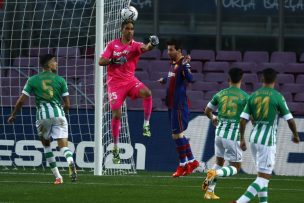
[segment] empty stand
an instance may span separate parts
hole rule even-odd
[[[246,51],[244,54],[244,56],[243,61],[246,62],[251,62],[259,64],[260,63],[265,63],[269,62],[269,56],[268,52],[264,51]]]
[[[192,50],[190,53],[191,58],[192,60],[209,61],[214,61],[215,59],[215,54],[213,50]]]
[[[292,52],[273,52],[271,55],[270,62],[273,63],[296,63],[297,59],[296,61],[296,53]]]
[[[226,61],[230,62],[239,61],[237,62],[242,61],[242,59],[241,52],[237,51],[218,51],[216,55],[216,61]]]

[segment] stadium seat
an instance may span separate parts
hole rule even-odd
[[[292,83],[290,84],[283,84],[281,87],[280,91],[283,92],[298,93],[299,93],[303,92],[304,88],[304,84],[300,84]]]
[[[210,91],[216,91],[220,90],[220,85],[216,82],[196,82],[192,84],[192,88],[190,89],[197,91],[205,91],[203,92]]]
[[[295,115],[304,115],[304,103],[302,102],[288,102],[287,104],[291,112]]]
[[[40,67],[39,60],[39,58],[37,57],[17,57],[14,59],[13,66],[18,67]]]
[[[269,56],[268,52],[264,51],[246,51],[244,54],[244,56],[243,61],[246,62],[251,62],[259,64],[260,63],[268,63],[269,61]]]
[[[198,61],[191,61],[190,63],[191,67],[191,71],[194,73],[202,73],[202,71],[203,67],[202,62]]]
[[[226,62],[242,61],[242,59],[241,52],[239,51],[218,51],[216,55],[216,61],[228,61]]]
[[[149,71],[148,71],[149,73],[156,72],[168,72],[170,69],[170,61],[169,61],[153,60],[149,62],[150,66],[149,64]]]
[[[19,87],[23,88],[24,87],[26,83],[28,78],[27,77],[13,78],[10,77],[6,78],[1,78],[1,83],[0,83],[2,87]]]
[[[204,100],[206,100],[210,101],[217,92],[218,91],[207,91],[204,95]]]
[[[191,112],[201,112],[199,113],[203,112],[208,102],[209,101],[201,99],[199,100],[190,100],[189,108]]]
[[[150,63],[152,61],[148,60],[146,60],[142,59],[138,61],[136,70],[140,70],[148,72],[149,71]]]
[[[297,59],[296,58],[296,53],[292,52],[273,52],[271,55],[270,62],[273,63],[285,63],[283,64],[290,63],[296,63]]]
[[[46,47],[43,47],[39,48],[30,48],[29,51],[28,56],[31,57],[38,57],[42,55],[49,54],[54,54],[54,50],[55,49]]]
[[[71,58],[80,57],[81,53],[79,48],[75,47],[57,47],[55,50],[55,56],[58,57],[62,57]]]
[[[168,73],[169,72],[153,72],[149,73],[150,77],[150,80],[155,81],[156,81],[163,77],[167,77]]]
[[[253,92],[255,88],[255,84],[258,83],[258,79],[256,74],[244,74],[243,76],[242,85],[241,83],[241,88],[245,90],[247,92]]]
[[[204,64],[203,71],[204,72],[227,72],[229,69],[229,63],[227,62],[207,62]]]
[[[127,97],[126,101],[127,105],[127,109],[130,110],[143,110],[143,100],[141,99],[137,99],[133,100],[128,97]]]
[[[287,83],[294,83],[295,81],[294,75],[292,74],[278,74],[277,76],[276,83],[280,84],[281,85]]]
[[[304,64],[298,63],[290,63],[286,64],[284,71],[285,73],[298,74],[304,74]]]
[[[141,55],[140,59],[160,59],[161,53],[162,52],[158,49],[156,48],[152,50],[144,53]]]
[[[190,101],[199,100],[203,100],[204,96],[203,97],[203,92],[201,91],[189,91],[188,90],[187,95],[190,100]]]
[[[298,75],[296,78],[296,83],[300,84],[304,84],[304,75]]]
[[[165,89],[166,87],[166,86],[161,84],[157,81],[143,80],[142,81],[144,84],[146,86],[150,89],[152,90],[157,89]]]
[[[136,71],[135,74],[136,77],[141,81],[145,80],[149,80],[149,76],[147,72],[143,71]]]
[[[166,98],[166,90],[164,89],[153,89],[152,92],[153,98],[159,98],[163,100]]]
[[[244,73],[257,73],[259,71],[258,67],[255,63],[251,62],[234,62],[230,64],[230,68],[238,68],[242,69]]]
[[[191,50],[190,55],[192,60],[209,61],[214,61],[215,59],[215,54],[213,50]]]
[[[262,63],[257,66],[259,66],[258,69],[262,71],[264,69],[268,68],[272,68],[278,72],[279,73],[284,73],[285,71],[285,67],[283,63]]]
[[[303,92],[295,94],[294,99],[295,102],[304,102],[304,93]]]
[[[291,93],[289,92],[281,92],[281,93],[284,97],[287,103],[288,102],[293,102],[293,97]]]
[[[227,82],[228,80],[228,75],[225,73],[206,73],[204,76],[204,81],[207,82]]]
[[[200,73],[192,73],[193,78],[195,82],[202,82],[204,79],[204,75]]]

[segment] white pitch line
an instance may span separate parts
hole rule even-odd
[[[156,185],[142,184],[144,185],[132,184],[123,184],[111,183],[85,182],[81,182],[73,183],[67,182],[69,183],[63,183],[63,185],[73,185],[77,184],[86,185],[98,185],[113,186],[126,187],[130,186],[134,186],[139,187],[137,186],[144,187],[155,187]],[[45,184],[52,185],[52,183],[51,182],[39,181],[15,181],[5,180],[1,180],[0,183],[17,183],[36,184]],[[168,185],[160,184],[162,185],[157,185],[158,186],[156,187],[162,187],[181,188],[200,188],[200,186],[196,185],[190,185],[186,186],[180,185],[182,186],[176,185]],[[293,189],[275,188],[269,188],[269,190],[274,191],[287,191],[300,192],[304,192],[304,189]],[[228,190],[235,189],[244,189],[244,187],[228,187],[230,188],[224,187],[220,187],[220,186],[216,188],[219,188]]]
[[[35,175],[48,176],[52,176],[52,174],[42,173],[38,173],[16,172],[1,172],[0,170],[0,175]],[[150,176],[142,175],[138,175],[134,174],[136,175],[121,175],[122,177],[142,178],[144,177],[163,178],[172,178],[172,176],[162,176],[154,175]],[[274,177],[269,180],[272,181],[287,181],[300,182],[304,182],[304,179],[296,179],[297,176],[295,176],[295,179],[287,178],[276,178],[274,175]],[[242,180],[254,180],[255,178],[255,176],[251,177],[253,178],[235,177],[225,177],[221,179],[235,180],[233,179]],[[188,176],[186,177],[181,177],[179,178],[198,179],[203,179],[206,177],[204,176]],[[87,173],[83,174],[79,173],[80,176],[93,176],[93,174],[89,174]],[[115,177],[111,175],[110,175],[104,175],[101,177]],[[69,174],[61,173],[64,175],[68,175]],[[119,175],[117,175],[116,177],[121,176]]]

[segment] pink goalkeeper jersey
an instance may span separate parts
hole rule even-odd
[[[108,59],[114,58],[118,58],[122,56],[124,56],[128,59],[126,63],[122,65],[114,64],[110,64],[108,65],[107,74],[107,82],[109,86],[114,87],[118,87],[126,85],[135,77],[134,75],[137,64],[138,61],[141,54],[142,54],[141,47],[143,43],[132,40],[130,43],[126,44],[122,44],[120,40],[121,39],[116,39],[110,42],[109,42],[105,49],[104,53],[100,56]]]

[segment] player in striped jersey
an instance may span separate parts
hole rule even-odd
[[[244,108],[249,97],[247,93],[240,89],[243,73],[242,69],[236,68],[229,69],[229,81],[230,87],[222,90],[216,94],[208,104],[204,112],[216,127],[215,134],[215,147],[216,163],[213,167],[213,169],[208,170],[206,178],[201,188],[206,191],[204,198],[207,199],[220,199],[214,192],[216,181],[216,177],[220,176],[224,177],[234,175],[239,171],[242,159],[242,153],[239,142],[240,140],[239,129],[238,131],[239,125],[240,115]],[[225,161],[229,161],[229,166],[223,167]],[[211,112],[218,110],[218,117]]]
[[[65,112],[68,112],[70,105],[69,95],[66,80],[56,74],[57,68],[57,63],[54,56],[49,54],[40,57],[40,63],[43,68],[43,72],[40,73],[29,78],[19,98],[11,115],[8,119],[9,124],[10,123],[14,122],[17,112],[21,109],[23,104],[32,92],[35,96],[36,108],[36,123],[37,131],[44,148],[46,160],[47,160],[56,179],[54,184],[59,184],[63,183],[63,179],[56,165],[56,161],[50,145],[50,138],[56,139],[60,150],[67,160],[72,181],[76,181],[77,177],[76,167],[73,158],[73,154],[68,147],[68,124],[65,116]],[[61,105],[62,97],[64,102],[64,106]]]
[[[273,89],[275,84],[276,76],[275,70],[270,68],[263,70],[263,87],[255,91],[250,97],[244,110],[241,115],[240,126],[240,131],[241,139],[244,140],[244,135],[246,123],[251,116],[254,128],[251,132],[249,140],[253,157],[256,163],[258,175],[255,181],[248,187],[246,192],[235,202],[240,203],[246,203],[250,201],[258,194],[259,200],[260,203],[268,203],[268,184],[275,164],[276,142],[276,134],[279,114],[283,116],[285,120],[287,120],[289,127],[293,134],[292,141],[295,143],[299,143],[299,138],[293,117],[288,108],[284,98],[279,92]],[[245,142],[243,142],[243,147],[246,147]]]

